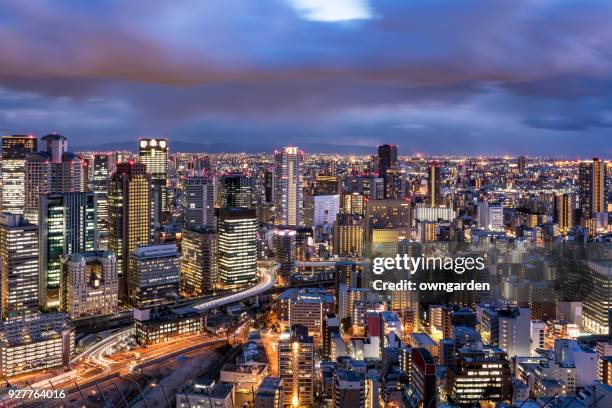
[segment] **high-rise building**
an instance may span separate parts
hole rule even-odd
[[[477,202],[477,216],[478,224],[481,229],[492,230],[499,230],[503,231],[504,227],[503,209],[502,205],[498,204],[491,204],[487,201]]]
[[[94,193],[77,192],[75,193],[51,194],[42,196],[40,200],[39,219],[40,254],[40,275],[39,300],[42,307],[54,307],[59,305],[59,293],[61,278],[61,272],[60,255],[71,254],[80,252],[93,251],[96,247],[96,202]]]
[[[305,407],[312,408],[314,403],[314,362],[315,362],[313,338],[307,335],[307,329],[302,326],[292,327],[292,333],[283,333],[280,338],[278,345],[278,361],[279,373],[283,384],[284,398],[284,407],[290,406],[296,408]]]
[[[334,297],[324,292],[304,290],[290,290],[283,293],[282,298],[279,302],[287,302],[288,308],[288,321],[290,326],[297,325],[301,325],[307,328],[309,335],[313,336],[316,345],[320,345],[323,337],[323,322],[327,315],[333,312],[334,306]]]
[[[585,262],[586,269],[585,275],[590,277],[592,287],[583,300],[583,307],[581,319],[582,327],[586,332],[597,334],[608,334],[610,322],[609,318],[612,307],[612,299],[610,296],[611,285],[610,276],[612,276],[612,266],[607,262],[603,260],[591,260]]]
[[[382,177],[378,177],[374,175],[362,175],[356,176],[350,175],[345,177],[344,184],[344,192],[351,193],[357,193],[362,194],[369,200],[379,200],[384,198],[384,181]]]
[[[334,408],[361,408],[365,406],[366,391],[365,382],[363,375],[354,371],[350,371],[345,369],[338,369],[334,371],[333,386],[333,392]]]
[[[575,199],[574,195],[565,193],[555,196],[555,222],[559,225],[559,229],[561,233],[566,233],[572,229],[574,225],[574,219]]]
[[[378,146],[377,164],[378,176],[383,179],[384,187],[384,198],[390,198],[394,199],[403,198],[404,189],[403,176],[398,164],[397,146],[385,144]]]
[[[582,217],[587,218],[595,218],[597,213],[603,213],[607,211],[607,197],[606,164],[598,158],[593,158],[592,162],[582,162],[579,166],[579,204]]]
[[[238,208],[219,208],[217,216],[219,240],[219,277],[222,285],[226,288],[236,287],[256,280],[257,269],[256,265],[257,255],[257,217],[254,209]]]
[[[384,144],[378,146],[378,173],[380,177],[384,177],[384,175],[388,169],[398,164],[398,159],[397,146],[395,145]]]
[[[39,208],[41,195],[57,193],[80,192],[84,190],[81,159],[75,154],[67,151],[67,139],[63,136],[56,134],[45,135],[41,140],[46,144],[46,150],[28,155],[25,162],[25,191],[24,214],[32,223],[38,224]]]
[[[341,256],[361,256],[363,253],[363,235],[365,223],[363,217],[353,214],[339,214],[334,224],[333,231],[333,254]]]
[[[394,166],[387,169],[384,177],[385,195],[385,199],[402,199],[406,196],[405,181],[404,179],[405,175],[405,171],[398,166]]]
[[[120,296],[126,295],[125,279],[127,275],[130,254],[139,246],[149,245],[152,240],[152,197],[150,176],[146,171],[146,165],[142,163],[127,162],[117,164],[116,172],[112,174],[109,184],[109,248],[117,257],[118,272],[120,280]]]
[[[187,228],[182,230],[181,251],[180,288],[183,293],[192,296],[202,296],[217,287],[218,279],[218,265],[219,261],[218,248],[218,235],[214,229],[202,227]]]
[[[431,207],[440,207],[442,204],[442,197],[440,191],[440,167],[439,163],[430,163],[428,167],[428,202]]]
[[[499,347],[506,352],[508,356],[512,357],[517,356],[526,356],[530,355],[531,312],[529,308],[515,308],[508,310],[502,310],[498,311]]]
[[[411,207],[410,203],[404,200],[371,200],[367,202],[366,209],[366,228],[371,229],[383,229],[406,228],[411,227]]]
[[[340,202],[339,195],[306,195],[304,201],[304,225],[313,227],[312,226],[326,229],[330,229],[339,211]]]
[[[22,214],[24,209],[25,199],[25,162],[26,156],[36,152],[37,148],[37,140],[35,137],[26,135],[16,135],[12,136],[2,136],[0,171],[1,178],[0,191],[0,211],[9,212],[15,214]]]
[[[178,298],[180,277],[179,271],[180,267],[180,256],[176,244],[163,244],[159,245],[139,246],[131,254],[127,281],[129,301],[137,307],[146,307],[157,304],[171,297]]]
[[[279,265],[278,274],[282,282],[287,283],[289,282],[294,271],[296,258],[296,233],[295,229],[285,228],[276,228],[274,231],[274,248],[276,255],[276,259]]]
[[[219,182],[220,207],[240,207],[247,208],[251,207],[251,192],[252,194],[251,178],[241,174],[228,174],[220,177]]]
[[[303,226],[303,179],[302,172],[303,152],[296,147],[288,146],[279,151],[275,151],[274,187],[275,209],[275,222],[277,225],[296,226]]]
[[[167,139],[141,138],[139,141],[139,161],[146,165],[146,170],[151,176],[151,181],[154,188],[154,196],[157,216],[160,217],[159,213],[168,209],[167,191],[168,167],[168,143]]]
[[[183,180],[183,208],[185,224],[188,228],[199,227],[215,228],[215,216],[214,212],[215,196],[215,188],[213,178],[207,177],[189,177]]]
[[[366,200],[366,196],[362,194],[358,193],[343,193],[341,196],[340,209],[340,213],[345,214],[355,214],[363,216],[365,215]]]
[[[518,158],[517,164],[518,166],[518,170],[519,174],[523,175],[525,172],[526,162],[526,158],[525,156],[521,156],[519,157]]]
[[[62,283],[60,292],[61,310],[67,313],[73,318],[117,313],[118,307],[118,281],[116,257],[111,252],[95,251],[86,252],[68,255],[61,255]]]
[[[332,175],[317,175],[315,178],[314,195],[339,195],[341,187],[340,177]]]
[[[26,221],[21,214],[15,214],[4,212],[0,214],[0,315],[3,320],[12,319],[16,317],[34,314],[38,311],[38,260],[39,256],[38,227]]]
[[[91,191],[95,192],[97,205],[98,233],[97,243],[99,249],[105,250],[108,245],[108,186],[110,178],[110,156],[106,154],[95,154],[93,160],[93,174],[91,184]]]

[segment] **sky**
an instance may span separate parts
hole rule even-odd
[[[612,158],[612,2],[587,0],[194,0],[159,1],[123,0],[1,0],[0,5],[0,134],[44,134],[54,131],[66,136],[72,146],[91,147],[129,141],[142,137],[168,137],[172,141],[265,149],[291,144],[333,150],[395,142],[403,154],[516,154]]]

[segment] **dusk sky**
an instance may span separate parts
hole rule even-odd
[[[0,134],[32,133],[41,136],[53,130],[66,136],[72,146],[91,146],[134,140],[141,136],[168,137],[172,141],[208,144],[220,143],[267,148],[291,143],[372,146],[382,143],[398,143],[402,153],[431,153],[514,154],[612,157],[612,1],[517,0],[383,0],[309,0],[71,1],[1,0],[0,5]]]

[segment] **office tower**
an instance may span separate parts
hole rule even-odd
[[[77,193],[48,194],[41,197],[39,214],[40,260],[40,272],[39,300],[42,307],[54,307],[59,305],[59,293],[61,278],[61,271],[60,256],[64,254],[71,254],[80,252],[93,251],[96,247],[96,202],[94,193],[75,192]]]
[[[130,256],[130,266],[128,270],[128,297],[130,302],[137,307],[145,307],[157,304],[169,298],[178,298],[180,277],[179,271],[180,267],[180,256],[176,244],[138,246]]]
[[[363,194],[369,200],[379,200],[384,198],[384,181],[382,177],[378,177],[374,175],[362,175],[356,176],[350,175],[345,177],[344,184],[344,192],[351,193],[356,193]]]
[[[518,171],[521,175],[525,174],[526,158],[525,156],[519,156],[518,159],[517,166],[518,164]]]
[[[26,156],[36,152],[37,148],[37,140],[34,136],[20,135],[2,136],[0,171],[1,178],[0,191],[0,211],[16,214],[22,214],[24,209],[25,199],[25,162]]]
[[[582,162],[579,166],[579,203],[582,217],[587,218],[596,218],[598,213],[605,213],[607,210],[607,183],[606,166],[604,162],[598,158],[593,158],[592,162]]]
[[[307,226],[312,226],[325,229],[330,229],[339,211],[340,201],[340,195],[306,195],[304,199],[304,224]]]
[[[278,271],[277,273],[282,283],[289,283],[293,274],[295,268],[296,254],[296,232],[294,229],[284,228],[276,228],[273,233],[274,248],[276,255],[276,259],[279,265]]]
[[[93,172],[91,184],[91,191],[95,193],[97,205],[98,233],[97,244],[99,249],[105,250],[108,245],[108,187],[110,176],[110,164],[109,155],[105,154],[95,154],[93,160]]]
[[[356,193],[342,193],[340,201],[340,213],[345,214],[355,214],[363,216],[365,215],[366,200],[366,196],[362,194],[354,192]]]
[[[403,405],[410,407],[436,407],[437,392],[436,379],[436,366],[433,358],[431,354],[427,349],[418,347],[413,347],[411,351],[411,364],[412,368],[411,377],[411,385],[405,389],[402,396]]]
[[[339,195],[341,188],[341,178],[337,176],[333,175],[317,175],[315,178],[315,183],[313,195]]]
[[[256,265],[257,253],[257,221],[255,209],[237,208],[222,208],[218,210],[219,258],[219,275],[220,281],[224,288],[233,288],[256,280],[257,269]]]
[[[239,207],[248,208],[252,206],[251,193],[252,193],[251,178],[240,174],[228,174],[220,177],[219,179],[220,207]]]
[[[607,262],[603,260],[593,260],[586,263],[586,271],[582,272],[585,276],[589,276],[592,286],[583,300],[582,321],[582,328],[589,333],[598,334],[609,334],[609,312],[612,307],[612,298],[610,295],[611,286],[610,277],[612,273],[612,266]]]
[[[405,182],[404,178],[406,172],[399,167],[397,165],[386,170],[384,177],[385,195],[385,199],[404,199],[406,195]]]
[[[266,377],[261,383],[254,398],[254,408],[283,408],[283,385],[281,379],[277,377]]]
[[[45,135],[41,140],[45,143],[46,150],[28,155],[25,162],[25,192],[24,215],[33,223],[38,224],[40,196],[46,194],[76,192],[84,191],[81,159],[75,154],[67,151],[67,138],[57,134]]]
[[[362,408],[365,404],[365,381],[363,375],[354,371],[350,371],[345,369],[336,369],[334,373],[333,384],[333,392],[334,408]]]
[[[46,313],[39,315],[16,319],[0,324],[0,373],[4,378],[67,365],[74,354],[75,340],[74,328],[68,316],[64,313]]]
[[[303,261],[309,259],[313,255],[315,251],[314,244],[314,235],[313,228],[309,227],[296,227],[296,260]]]
[[[183,210],[185,223],[188,228],[199,227],[215,228],[215,216],[214,212],[215,194],[214,178],[206,177],[189,177],[183,180],[183,201]]]
[[[299,226],[303,225],[303,185],[302,166],[304,153],[296,147],[289,146],[280,151],[275,151],[274,187],[275,209],[275,224],[279,225],[294,226]]]
[[[275,203],[274,192],[275,189],[274,184],[274,168],[270,167],[265,169],[264,174],[264,195],[266,203]]]
[[[38,263],[39,254],[38,227],[26,221],[21,214],[15,214],[4,212],[0,214],[0,315],[3,320],[9,320],[20,316],[38,313]]]
[[[116,164],[116,172],[112,174],[109,184],[108,204],[109,208],[109,230],[108,247],[117,257],[118,272],[120,280],[120,297],[126,294],[125,281],[127,275],[129,254],[133,252],[137,246],[149,245],[152,241],[152,208],[151,204],[152,198],[150,175],[146,173],[146,165],[142,163],[129,162]]]
[[[397,147],[396,145],[383,144],[378,146],[378,173],[380,177],[384,177],[385,174],[388,169],[398,164],[398,160]]]
[[[503,208],[500,204],[491,204],[487,201],[477,202],[477,216],[478,224],[481,229],[499,231],[503,231],[504,227]]]
[[[180,288],[182,292],[191,296],[203,296],[213,290],[217,287],[219,254],[218,256],[218,236],[214,229],[202,227],[187,228],[182,230],[181,253]]]
[[[428,202],[430,207],[439,207],[443,204],[441,195],[440,190],[440,167],[439,163],[430,163],[428,167]]]
[[[564,234],[568,232],[573,228],[574,224],[574,218],[575,200],[574,195],[565,193],[555,196],[555,221],[559,226],[559,231]]]
[[[154,197],[156,204],[156,212],[161,219],[161,212],[168,210],[167,186],[168,172],[168,143],[166,139],[149,139],[143,138],[139,140],[139,162],[146,164],[146,170],[151,176],[151,181],[154,187],[155,194]]]
[[[383,229],[406,228],[411,228],[411,207],[410,203],[403,200],[369,200],[366,205],[366,228],[371,229]]]
[[[284,401],[284,406],[291,406],[295,408],[304,407],[312,407],[314,403],[314,343],[312,337],[307,336],[307,329],[303,327],[292,327],[292,334],[286,333],[282,334],[278,344],[278,364],[280,377],[283,383]]]
[[[363,253],[363,235],[365,224],[363,217],[355,214],[338,214],[338,215],[333,227],[333,254],[341,256],[361,256]]]
[[[61,255],[62,281],[60,295],[61,310],[69,314],[72,319],[89,316],[112,314],[118,312],[118,278],[116,257],[110,252],[94,251],[65,255]]]
[[[447,367],[448,386],[447,393],[451,403],[464,406],[476,404],[481,401],[490,401],[497,402],[510,400],[512,393],[511,372],[510,365],[505,352],[496,348],[488,348],[483,350],[461,349],[456,352],[455,366]]]

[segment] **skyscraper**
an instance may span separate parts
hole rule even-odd
[[[62,255],[95,250],[96,244],[96,205],[94,193],[65,193],[63,194],[49,194],[41,197],[39,215],[40,251],[40,298],[41,306],[46,307],[57,306],[59,301],[59,295],[61,272],[60,256]]]
[[[118,163],[116,171],[111,177],[109,184],[109,250],[116,254],[120,281],[120,296],[125,294],[125,280],[127,274],[129,255],[138,246],[150,244],[152,239],[152,197],[150,176],[146,171],[146,165],[142,163],[127,162],[125,163]]]
[[[574,195],[565,193],[555,196],[555,222],[559,225],[559,229],[561,233],[566,233],[571,230],[574,225],[574,219],[575,199]]]
[[[63,136],[56,134],[48,134],[41,139],[46,144],[46,150],[28,155],[25,162],[25,191],[24,214],[32,223],[38,224],[40,196],[46,194],[76,192],[84,191],[81,159],[75,154],[67,151],[67,139]]]
[[[291,406],[295,408],[302,407],[311,407],[314,403],[314,342],[312,337],[308,336],[308,328],[299,325],[292,328],[292,333],[283,333],[280,338],[278,345],[278,361],[279,373],[283,384],[284,396],[284,406]]]
[[[107,249],[108,243],[108,187],[110,176],[110,164],[109,155],[105,154],[95,154],[93,161],[93,175],[91,183],[91,190],[96,194],[98,225],[98,234],[97,243],[99,249]]]
[[[403,198],[404,189],[403,184],[403,175],[399,166],[397,151],[397,146],[385,144],[378,146],[377,166],[378,176],[382,178],[384,183],[384,198]]]
[[[289,146],[280,151],[275,151],[274,194],[276,207],[275,224],[291,226],[299,226],[303,225],[303,187],[302,172],[303,152],[296,147]]]
[[[296,246],[296,232],[294,229],[284,228],[278,228],[274,230],[274,247],[276,255],[276,259],[279,264],[279,268],[278,273],[283,283],[289,282],[295,268]]]
[[[22,215],[3,212],[0,216],[0,316],[4,320],[23,315],[30,315],[38,312],[38,260],[39,256],[38,227],[27,222]]]
[[[582,217],[587,218],[594,218],[599,213],[603,213],[607,211],[607,194],[606,171],[606,166],[604,162],[598,158],[593,158],[592,162],[582,162],[579,166],[579,202]]]
[[[526,157],[524,156],[520,156],[518,159],[517,166],[518,164],[518,170],[519,174],[523,175],[525,173],[526,161]]]
[[[0,173],[2,180],[0,187],[0,211],[10,212],[16,214],[22,214],[24,209],[25,185],[25,160],[26,156],[36,152],[37,146],[37,140],[34,136],[20,135],[2,137],[2,153],[0,169]]]
[[[181,244],[181,258],[180,281],[180,288],[183,293],[194,296],[202,296],[211,291],[217,286],[219,257],[218,252],[218,236],[214,229],[200,227],[184,228]]]
[[[183,180],[183,215],[185,223],[188,228],[199,227],[215,228],[215,216],[214,212],[215,196],[214,180],[209,177],[189,177]]]
[[[442,204],[442,198],[440,192],[440,165],[437,163],[430,163],[428,167],[428,202],[431,207],[440,207]]]
[[[165,244],[161,245],[139,246],[130,254],[130,266],[128,270],[128,300],[137,307],[145,307],[159,303],[169,297],[178,298],[180,277],[179,271],[180,267],[180,256],[176,244]]]
[[[240,286],[255,280],[257,271],[256,265],[257,255],[257,217],[254,209],[238,208],[219,208],[218,213],[219,257],[219,277],[222,285],[227,288]]]
[[[384,177],[388,169],[398,164],[398,160],[397,147],[398,146],[394,145],[385,144],[378,146],[378,173],[380,177]]]
[[[151,181],[154,187],[154,194],[156,218],[161,220],[161,212],[168,210],[167,195],[167,189],[168,167],[167,163],[168,157],[168,143],[166,139],[153,139],[141,138],[139,141],[139,161],[145,164],[147,172],[151,175]]]
[[[228,174],[220,177],[219,181],[220,193],[220,207],[242,207],[246,208],[251,207],[251,178],[241,174]]]

